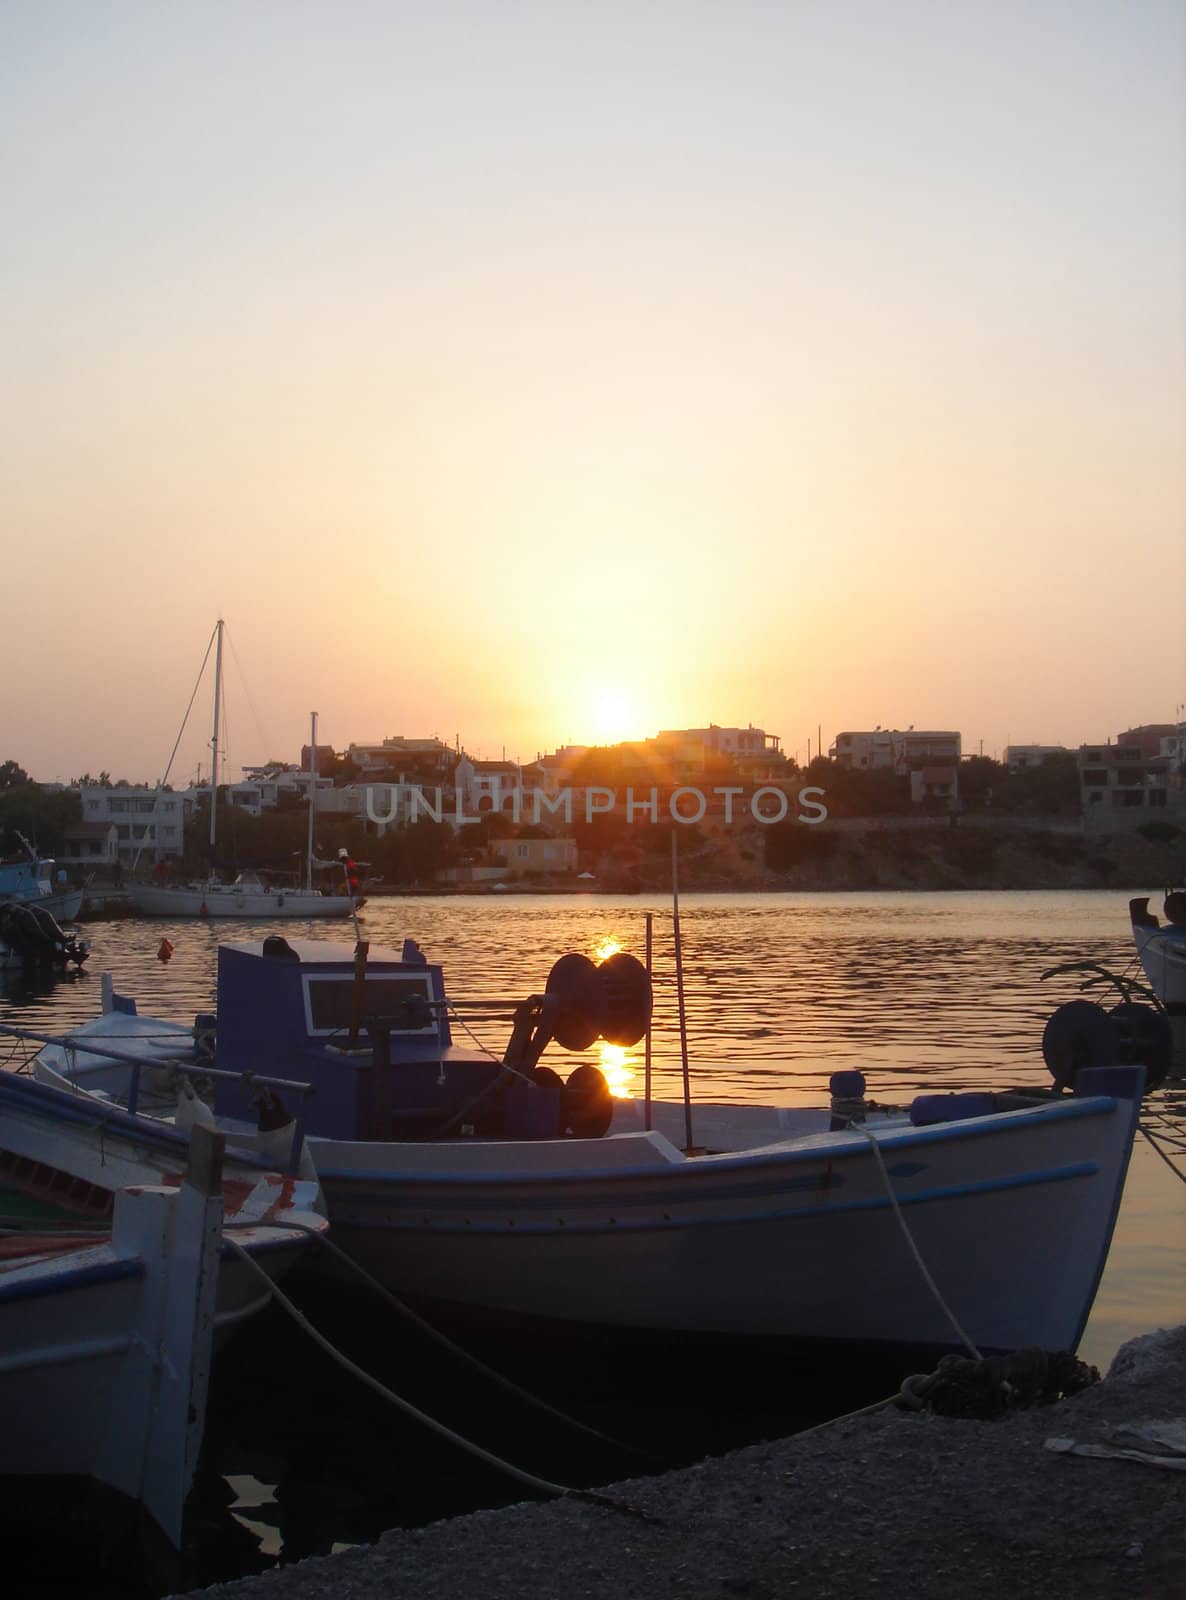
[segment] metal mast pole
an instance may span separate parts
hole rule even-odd
[[[311,891],[313,887],[313,864],[315,788],[317,769],[317,713],[313,710],[311,718],[310,771],[308,827],[306,869],[306,888]]]
[[[221,668],[224,621],[220,618],[216,625],[216,651],[212,745],[210,843],[211,867],[213,869],[213,855],[216,837],[216,820],[219,748],[219,732],[221,701]]]

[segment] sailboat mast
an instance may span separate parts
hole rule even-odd
[[[218,774],[222,651],[224,620],[219,618],[216,625],[216,650],[212,746],[210,836],[211,867],[213,865],[213,854],[216,836],[216,821]]]
[[[317,714],[314,710],[311,715],[309,806],[306,871],[306,888],[311,891],[313,887],[313,859],[315,791],[317,768]]]

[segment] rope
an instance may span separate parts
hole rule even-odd
[[[1171,1170],[1182,1182],[1186,1184],[1186,1173],[1179,1169],[1172,1160],[1162,1149],[1158,1140],[1143,1121],[1138,1124],[1140,1131],[1155,1151]]]
[[[591,1490],[582,1490],[532,1474],[457,1433],[386,1386],[336,1348],[271,1280],[265,1270],[235,1239],[224,1233],[224,1241],[267,1285],[272,1298],[333,1361],[394,1407],[439,1437],[534,1492],[554,1498],[581,1499],[650,1522],[661,1520],[623,1500]]]
[[[152,817],[156,820],[156,804],[163,789],[167,782],[193,706],[194,701],[201,683],[217,631],[216,628],[211,634],[179,731],[163,776],[157,786]],[[146,835],[135,854],[132,865],[134,872],[148,840]],[[159,838],[156,843],[159,849]]]
[[[508,1392],[565,1424],[621,1451],[651,1461],[656,1459],[562,1411],[489,1366],[462,1346],[457,1344],[390,1291],[321,1230],[306,1224],[290,1221],[270,1221],[267,1225],[301,1233],[329,1252],[372,1289],[399,1314],[442,1348]],[[227,1221],[226,1227],[256,1227],[257,1223]]]
[[[449,1004],[447,1008],[447,1015],[465,1031],[481,1051],[497,1064],[502,1065],[501,1061],[495,1054],[479,1037],[457,1011],[453,1005]]]
[[[944,1298],[922,1258],[901,1210],[877,1140],[873,1134],[860,1123],[850,1122],[849,1127],[864,1136],[870,1145],[896,1218],[908,1247],[929,1290],[963,1346],[975,1360],[983,1360],[982,1354],[962,1327],[953,1311]]]

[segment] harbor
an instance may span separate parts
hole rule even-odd
[[[1186,474],[1182,473],[1186,14],[1179,0],[1105,4],[536,5],[55,0],[0,8],[5,195],[4,665],[0,697],[0,1549],[15,1600],[469,1600],[857,1600],[1185,1600],[1186,1559]]]
[[[860,1068],[880,1101],[940,1090],[959,1098],[993,1086],[1039,1084],[1046,1075],[1039,1048],[1045,1019],[1079,987],[1076,974],[1044,981],[1042,974],[1072,956],[1124,968],[1135,966],[1125,901],[1101,893],[1063,896],[683,896],[684,1005],[696,1119],[698,1102],[819,1104],[834,1074]],[[693,1364],[687,1343],[657,1361],[640,1347],[600,1345],[596,1372],[573,1346],[471,1331],[461,1341],[522,1386],[615,1440],[597,1445],[557,1424],[538,1429],[522,1409],[414,1338],[405,1324],[361,1289],[345,1298],[301,1285],[298,1272],[293,1301],[346,1358],[471,1441],[546,1481],[600,1486],[630,1474],[635,1452],[688,1469],[705,1456],[747,1486],[752,1441],[785,1439],[887,1394],[887,1379],[865,1360],[834,1366],[823,1385],[802,1366],[803,1352],[754,1358],[730,1349]],[[374,1543],[382,1572],[392,1530],[473,1514],[500,1515],[523,1491],[499,1472],[472,1465],[370,1394],[274,1305],[259,1324],[237,1334],[233,1365],[214,1372],[198,1518],[206,1548],[184,1587],[270,1569],[305,1575],[304,1558],[337,1549],[330,1562],[366,1562],[348,1547]],[[678,1104],[682,1066],[669,902],[528,896],[465,904],[452,897],[372,902],[363,914],[371,947],[400,946],[413,926],[430,957],[447,955],[451,996],[479,1004],[468,1025],[497,1055],[506,1045],[504,1025],[482,1020],[481,1006],[538,987],[555,944],[597,953],[643,947],[647,914],[657,926],[652,955],[656,998],[651,1054],[655,1095]],[[89,924],[98,964],[51,988],[5,980],[6,1018],[52,1034],[93,1020],[106,971],[146,1016],[188,1017],[210,1011],[225,927],[192,921]],[[1186,1322],[1186,1211],[1182,1184],[1145,1137],[1137,1140],[1108,1264],[1078,1353],[1104,1372],[1126,1339]],[[575,1060],[614,1074],[618,1093],[642,1091],[642,1042],[578,1050]],[[1159,1138],[1181,1138],[1181,1092],[1172,1081],[1147,1100],[1141,1118]],[[282,925],[302,949],[339,948],[332,925]],[[981,974],[995,973],[991,1009],[982,1002]],[[391,1535],[419,1551],[421,1535]],[[571,1516],[569,1506],[529,1515]],[[1055,1408],[1083,1404],[1094,1389]],[[160,960],[162,934],[173,954]]]

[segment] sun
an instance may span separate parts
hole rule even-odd
[[[641,728],[638,708],[634,698],[629,692],[615,687],[611,689],[599,688],[592,691],[588,698],[589,737],[591,742],[598,744],[613,744],[645,736]]]

